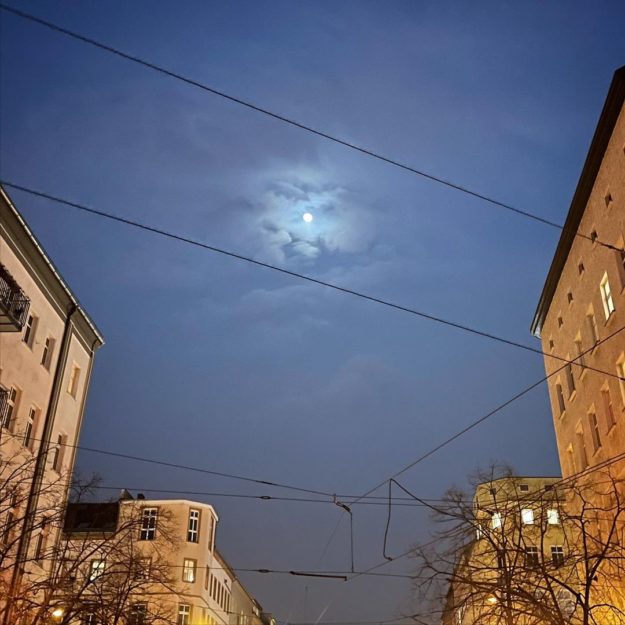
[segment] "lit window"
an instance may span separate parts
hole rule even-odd
[[[492,529],[496,529],[502,526],[502,517],[501,513],[497,512],[496,512],[492,514],[491,519],[491,525]]]
[[[143,508],[142,513],[140,535],[139,540],[154,540],[156,535],[156,529],[158,514],[158,508]]]
[[[24,334],[23,338],[23,342],[31,348],[33,347],[37,326],[38,318],[32,314],[28,316],[25,326]]]
[[[606,385],[601,391],[602,399],[603,403],[606,422],[608,431],[611,430],[614,425],[616,425],[616,421],[609,387]]]
[[[42,356],[41,363],[45,368],[49,370],[51,364],[54,347],[54,339],[48,336],[45,341]]]
[[[91,561],[89,577],[89,581],[95,581],[104,574],[106,563],[105,559],[95,559]]]
[[[184,582],[194,583],[196,578],[196,568],[197,564],[196,560],[192,559],[184,559],[183,564],[183,573],[182,577]]]
[[[600,290],[606,319],[608,319],[615,309],[614,305],[610,286],[608,278],[607,271],[603,277],[600,284]]]
[[[533,509],[522,509],[521,512],[521,519],[523,524],[526,525],[533,525],[534,523],[534,513]]]
[[[37,411],[34,407],[30,407],[29,414],[24,433],[23,442],[23,446],[32,451],[33,447],[36,430],[37,420]]]
[[[550,525],[558,525],[559,523],[559,515],[558,510],[554,509],[548,509],[547,512],[547,523]]]
[[[1,425],[11,431],[12,431],[13,426],[17,412],[21,392],[14,387],[11,387],[8,392],[8,398],[6,411]]]
[[[195,543],[199,542],[199,533],[200,515],[200,511],[196,509],[190,509],[189,514],[188,526],[187,537],[187,541]]]
[[[75,398],[77,395],[78,388],[81,371],[77,364],[73,364],[71,369],[70,376],[67,389],[67,392]]]
[[[554,566],[559,567],[564,564],[564,552],[562,546],[552,546],[551,549],[552,558],[552,562]]]
[[[601,442],[599,428],[597,418],[594,411],[588,414],[589,425],[591,433],[593,444],[595,453],[601,446]]]
[[[540,565],[540,560],[539,551],[536,546],[529,546],[525,548],[526,560],[526,564],[528,567],[535,568]]]
[[[191,621],[191,606],[188,604],[179,604],[178,608],[177,625],[190,625]]]

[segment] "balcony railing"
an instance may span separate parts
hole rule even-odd
[[[9,391],[1,387],[0,388],[0,428],[6,424],[9,411]]]
[[[30,300],[24,293],[10,273],[4,266],[0,264],[0,332],[16,332],[21,331],[26,320],[30,304]]]

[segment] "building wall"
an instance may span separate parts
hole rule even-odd
[[[568,359],[578,357],[576,341],[587,351],[594,345],[594,339],[588,317],[591,312],[596,318],[597,335],[600,341],[625,326],[625,270],[620,253],[581,237],[575,237],[541,331],[542,351]],[[625,386],[613,377],[573,365],[570,379],[565,368],[549,380],[549,391],[562,472],[565,477],[584,469],[586,464],[594,466],[625,451]],[[625,109],[622,108],[597,176],[578,231],[590,237],[595,231],[600,241],[623,248],[625,233]],[[625,330],[585,355],[583,360],[588,366],[613,374],[618,374],[617,365],[625,356]],[[606,319],[600,286],[607,273],[615,310]],[[597,419],[601,446],[596,449],[589,414],[595,412]],[[551,374],[564,364],[553,358],[545,357],[546,374]],[[602,391],[608,390],[614,418],[607,413]],[[559,407],[558,384],[562,390],[564,410]],[[587,463],[584,459],[582,440],[586,449]]]

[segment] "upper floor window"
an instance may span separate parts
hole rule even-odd
[[[196,579],[196,575],[197,561],[194,559],[187,559],[185,558],[183,562],[183,573],[182,578],[184,582],[194,583]]]
[[[139,540],[154,540],[156,535],[156,530],[158,515],[158,508],[154,507],[143,508],[141,518],[141,526]]]
[[[592,340],[592,346],[596,345],[600,341],[597,323],[593,308],[591,306],[588,311],[586,316],[587,324]]]
[[[51,365],[54,346],[55,340],[51,337],[47,337],[44,344],[44,348],[42,354],[41,364],[47,369],[49,370]]]
[[[613,198],[610,192],[608,191],[604,197],[604,201],[607,209],[608,208],[611,206],[611,205],[613,201]]]
[[[601,441],[598,423],[596,415],[593,409],[588,415],[589,425],[593,443],[595,453],[601,446]]]
[[[606,382],[606,384],[601,391],[602,399],[607,427],[608,431],[612,429],[612,428],[616,423],[615,415],[610,392],[609,387]]]
[[[23,338],[24,344],[25,342],[31,349],[33,346],[37,327],[38,319],[34,314],[30,314],[27,319],[25,326]]]
[[[529,484],[520,484],[519,486],[519,490],[522,492],[529,492]]]
[[[104,573],[106,565],[106,559],[93,559],[90,564],[89,581],[94,581],[101,577]]]
[[[211,513],[209,516],[209,521],[208,534],[207,536],[208,550],[211,551],[213,550],[214,539],[215,535],[215,519]]]
[[[492,529],[496,529],[501,527],[502,523],[502,517],[501,513],[497,512],[496,512],[492,514],[491,519],[491,525]]]
[[[26,425],[24,432],[23,442],[23,446],[27,448],[32,451],[36,432],[38,412],[36,408],[30,407],[29,413]]]
[[[7,406],[2,425],[10,431],[12,431],[17,413],[21,393],[16,387],[10,387],[9,392],[8,390]]]
[[[187,534],[187,541],[195,543],[199,542],[199,533],[200,515],[200,511],[196,509],[190,509],[189,514]]]
[[[585,355],[582,343],[581,333],[578,333],[574,341],[576,350],[576,354],[577,356],[576,361],[581,367],[581,373],[584,373],[585,369]]]
[[[586,449],[585,440],[583,429],[579,424],[576,430],[576,438],[578,457],[579,461],[578,465],[582,471],[587,468],[589,464],[588,457]]]
[[[52,455],[52,469],[60,473],[62,467],[66,438],[62,433],[57,436],[57,443],[53,450]]]
[[[189,604],[185,604],[181,603],[178,607],[178,613],[177,618],[176,625],[190,625],[191,621],[191,607]]]
[[[554,566],[559,567],[564,564],[564,552],[562,546],[552,546],[551,549],[552,558],[552,562]]]
[[[534,523],[534,513],[533,509],[529,508],[525,509],[521,509],[521,518],[523,525],[533,525]]]
[[[148,612],[147,609],[147,603],[143,602],[136,602],[138,603],[133,603],[130,607],[128,615],[128,625],[144,625],[148,622],[147,617]]]
[[[526,560],[526,565],[533,568],[540,566],[540,559],[538,547],[534,546],[527,546],[525,550]]]
[[[548,509],[547,512],[547,523],[550,525],[558,525],[559,523],[559,514],[557,509]]]
[[[565,402],[561,383],[558,381],[555,386],[556,396],[558,404],[559,416],[562,416],[565,411]]]
[[[617,369],[617,373],[619,377],[619,385],[624,406],[625,404],[625,355],[621,354],[621,356],[617,362],[616,369]]]
[[[77,395],[81,369],[75,362],[72,366],[68,383],[67,392],[75,398]]]
[[[576,389],[575,381],[573,376],[572,369],[572,365],[568,362],[565,367],[565,373],[566,375],[569,394],[569,398],[571,397]],[[567,360],[570,360],[570,356],[567,354]]]
[[[607,271],[603,277],[600,284],[600,289],[606,321],[615,310],[610,284],[608,278]]]

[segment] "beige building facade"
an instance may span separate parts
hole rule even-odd
[[[149,500],[142,498],[132,499],[127,494],[119,502],[110,504],[86,503],[70,504],[64,534],[64,563],[60,570],[60,590],[54,601],[64,624],[101,623],[117,619],[137,625],[152,623],[170,625],[261,625],[262,607],[242,586],[234,572],[216,548],[215,541],[218,517],[212,505],[186,500]]]
[[[59,515],[64,505],[82,422],[95,353],[103,343],[102,336],[64,280],[4,190],[0,188],[0,494],[0,622],[14,622],[8,610],[6,597],[17,597],[25,573],[30,578],[45,577],[48,563],[43,554],[57,542],[59,531]]]
[[[625,336],[625,229],[625,66],[615,73],[567,218],[532,324],[532,332],[541,338],[545,362],[558,449],[563,475],[567,477],[616,458],[625,453]],[[570,366],[548,355],[576,361]],[[625,462],[616,467],[622,474]]]

